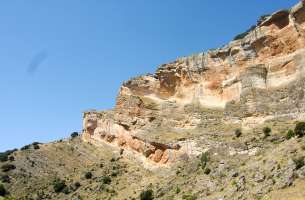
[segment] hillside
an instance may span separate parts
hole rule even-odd
[[[115,107],[110,110],[102,111],[90,110],[83,114],[83,133],[73,133],[70,138],[47,144],[34,143],[18,150],[1,153],[0,190],[0,199],[79,199],[139,199],[143,200],[164,199],[246,200],[258,199],[269,200],[292,200],[305,199],[305,103],[305,1],[301,1],[291,9],[278,11],[270,15],[262,16],[255,25],[245,32],[235,37],[233,41],[221,48],[178,59],[173,62],[161,65],[154,74],[149,74],[133,78],[123,83],[118,94]]]

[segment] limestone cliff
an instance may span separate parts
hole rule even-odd
[[[100,112],[96,111],[85,112],[83,118],[83,140],[97,144],[101,142],[133,152],[146,163],[154,163],[167,164],[197,154],[198,145],[195,139],[208,134],[229,135],[236,128],[250,129],[267,120],[285,116],[293,119],[302,118],[305,114],[305,2],[302,1],[289,10],[282,10],[260,19],[256,26],[224,47],[188,57],[180,58],[171,63],[161,65],[155,73],[134,78],[126,82],[121,86],[114,109]]]

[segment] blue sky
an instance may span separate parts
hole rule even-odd
[[[152,73],[159,65],[173,60],[179,57],[189,55],[226,44],[237,34],[244,31],[254,24],[260,15],[271,13],[282,8],[289,8],[299,0],[235,0],[231,1],[223,0],[92,0],[20,0],[0,1],[0,114],[0,151],[22,146],[35,141],[46,142],[66,137],[72,132],[81,130],[82,120],[82,112],[88,109],[107,109],[113,107],[120,84],[131,77],[147,73]]]

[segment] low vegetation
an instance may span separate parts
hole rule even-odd
[[[149,190],[145,190],[141,192],[140,196],[140,200],[150,200],[154,199],[153,190],[151,189],[147,189]]]
[[[56,179],[55,179],[53,183],[53,188],[56,193],[60,193],[60,192],[64,191],[64,190],[67,186],[64,180]]]
[[[106,184],[110,184],[111,182],[111,178],[108,176],[103,176],[102,179],[102,183]]]
[[[237,40],[245,38],[248,34],[256,28],[256,26],[254,25],[252,26],[246,31],[237,35],[233,38],[233,40]]]
[[[303,167],[304,165],[305,167],[305,157],[303,156],[299,157],[294,159],[294,163],[296,164],[296,169],[299,169]]]
[[[8,194],[8,192],[2,183],[1,185],[0,183],[0,196],[2,196],[2,197]]]
[[[200,160],[200,164],[199,164],[203,170],[205,169],[209,160],[209,157],[208,152],[205,152],[201,154]]]
[[[269,127],[264,127],[263,130],[264,136],[265,138],[269,136],[270,136],[271,130],[271,128]]]
[[[299,137],[303,137],[305,134],[305,122],[298,122],[295,127],[294,131],[295,135]]]
[[[90,172],[86,172],[85,175],[86,180],[87,179],[91,179],[93,175],[92,172],[88,171]]]
[[[196,196],[190,193],[187,193],[183,195],[182,198],[182,199],[187,200],[195,200],[198,198]]]
[[[16,166],[12,164],[5,164],[1,166],[1,168],[2,172],[6,172],[16,169]]]
[[[242,133],[241,129],[236,129],[234,133],[237,138],[239,138],[242,134]]]
[[[0,162],[4,162],[9,160],[9,156],[16,151],[18,150],[16,149],[12,149],[14,150],[10,150],[3,152],[0,153]]]
[[[79,136],[78,132],[75,132],[71,133],[71,138],[75,138]]]
[[[295,134],[293,130],[290,129],[287,131],[286,138],[288,140],[292,138],[295,137]]]

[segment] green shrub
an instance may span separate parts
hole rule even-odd
[[[209,175],[211,171],[211,169],[209,168],[205,168],[204,170],[204,174]]]
[[[288,140],[295,136],[295,134],[293,130],[289,129],[286,135],[286,139]]]
[[[30,149],[31,145],[26,145],[22,147],[21,150],[24,151]]]
[[[271,15],[269,14],[264,14],[266,15],[262,15],[257,22],[258,26],[259,25],[264,21]]]
[[[112,157],[110,161],[110,162],[114,162],[118,160],[117,158],[113,157]]]
[[[235,131],[235,135],[237,138],[241,136],[242,134],[242,133],[241,129],[236,129]]]
[[[79,136],[78,132],[75,132],[71,133],[71,138],[74,138]]]
[[[185,194],[182,196],[182,199],[189,200],[195,200],[198,198],[194,195],[189,193]]]
[[[154,199],[153,192],[153,190],[151,189],[147,189],[149,190],[142,191],[140,195],[140,200],[150,200]]]
[[[31,144],[35,150],[40,149],[40,146],[38,145],[42,144],[38,142],[34,142]]]
[[[295,127],[294,131],[295,135],[299,137],[303,137],[305,134],[305,122],[298,122]]]
[[[67,187],[65,187],[62,191],[62,193],[67,194],[69,194],[71,192],[69,188]]]
[[[111,182],[111,178],[108,176],[103,176],[102,178],[102,182],[105,184],[110,184]]]
[[[14,150],[9,150],[4,152],[0,152],[0,161],[3,162],[8,161],[9,160],[9,156],[16,151],[18,150],[16,149],[12,149]]]
[[[77,189],[78,188],[82,185],[78,182],[75,182],[74,185]]]
[[[86,172],[85,175],[86,180],[87,179],[91,179],[93,175],[92,174],[91,172]]]
[[[250,32],[256,28],[256,26],[254,25],[252,26],[246,31],[240,34],[236,35],[233,39],[233,40],[237,40],[245,38]]]
[[[10,183],[10,177],[7,175],[1,175],[0,177],[0,181],[4,183]]]
[[[206,166],[208,161],[209,161],[209,157],[208,152],[205,152],[201,154],[200,161],[200,165],[202,169],[205,169]]]
[[[8,161],[8,154],[4,153],[6,152],[1,152],[0,155],[0,161],[3,162]]]
[[[53,183],[53,188],[56,193],[60,193],[61,192],[67,187],[64,180],[56,179],[55,179]]]
[[[181,191],[180,187],[177,186],[175,191],[176,193],[177,194],[181,192]]]
[[[268,127],[264,127],[263,130],[264,136],[266,137],[270,136],[271,130],[272,129]]]
[[[302,157],[296,158],[293,160],[296,165],[296,169],[299,169],[303,167],[304,165],[305,167],[305,158],[303,155]]]
[[[0,196],[2,196],[2,197],[8,194],[8,192],[5,188],[3,184],[0,184]]]
[[[15,157],[13,156],[9,156],[8,159],[10,161],[15,161]]]
[[[1,166],[1,168],[2,172],[6,172],[16,169],[16,166],[12,164],[5,164]]]

